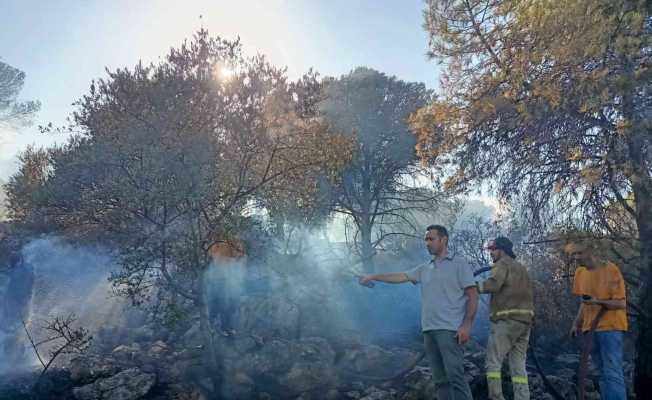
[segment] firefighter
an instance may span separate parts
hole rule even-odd
[[[503,400],[501,369],[503,360],[508,357],[515,400],[524,400],[530,398],[526,368],[526,357],[529,337],[534,315],[533,306],[533,293],[530,279],[526,267],[515,260],[512,242],[504,236],[489,241],[487,248],[494,263],[491,272],[491,276],[485,281],[478,283],[479,293],[491,293],[490,312],[491,327],[486,356],[486,371],[489,394],[489,398],[493,400]]]

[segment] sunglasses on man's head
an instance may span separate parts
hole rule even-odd
[[[487,250],[493,251],[497,250],[497,248],[495,244],[491,244],[486,247]]]

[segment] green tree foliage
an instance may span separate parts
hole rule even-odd
[[[431,55],[445,66],[441,97],[413,116],[412,123],[418,138],[418,152],[425,160],[454,167],[454,171],[447,181],[451,188],[465,189],[480,181],[495,183],[501,198],[521,203],[523,215],[538,226],[556,224],[565,218],[601,236],[621,238],[640,253],[642,309],[652,310],[652,158],[650,154],[652,105],[651,96],[650,42],[652,25],[649,2],[637,0],[499,0],[430,0],[425,11],[426,28],[430,34]],[[644,343],[652,343],[652,320],[638,318],[637,392],[641,395],[652,391],[652,353]],[[621,224],[613,217],[624,211],[637,226],[632,238],[630,224]]]
[[[334,207],[335,211],[346,215],[353,224],[353,242],[367,271],[373,271],[373,254],[387,237],[415,232],[419,224],[410,218],[410,213],[417,210],[432,210],[440,193],[421,187],[418,177],[423,173],[416,164],[415,140],[409,129],[407,122],[408,116],[431,99],[431,92],[421,83],[404,82],[371,69],[361,67],[342,77],[325,82],[325,99],[321,104],[320,110],[336,130],[352,137],[356,141],[352,162],[343,172],[338,184],[333,189]],[[408,232],[397,227],[407,225],[413,228]]]
[[[18,157],[20,164],[19,172],[10,177],[9,182],[3,187],[6,191],[6,203],[7,208],[6,213],[8,218],[13,221],[20,221],[23,227],[29,230],[45,232],[51,229],[42,219],[40,213],[34,211],[37,201],[37,197],[43,194],[41,190],[45,183],[49,175],[50,155],[49,151],[42,149],[36,149],[30,146]]]
[[[40,109],[40,103],[36,101],[19,101],[18,96],[24,85],[25,79],[25,73],[1,61],[0,62],[0,128],[11,126],[18,126],[30,123],[30,118],[34,113]]]
[[[215,388],[219,389],[221,376],[214,336],[209,320],[204,277],[212,261],[211,248],[217,243],[239,235],[247,226],[253,208],[285,201],[287,186],[301,191],[308,200],[317,180],[331,178],[349,159],[349,142],[343,137],[329,133],[327,125],[315,117],[312,91],[319,90],[306,78],[294,83],[288,82],[284,69],[273,67],[262,56],[243,58],[239,43],[211,37],[202,29],[192,40],[175,49],[160,63],[109,72],[108,78],[94,82],[73,113],[71,130],[78,133],[65,145],[48,151],[46,174],[31,173],[39,167],[40,153],[25,154],[23,167],[9,185],[11,215],[17,222],[42,221],[74,237],[104,241],[120,250],[122,270],[111,278],[117,291],[138,303],[167,292],[167,300],[178,299],[199,317]]]
[[[261,205],[267,212],[268,229],[274,237],[273,244],[281,253],[288,255],[297,255],[302,251],[305,240],[309,231],[313,232],[323,226],[328,220],[331,214],[328,191],[330,183],[337,181],[337,177],[320,176],[310,180],[306,185],[296,186],[292,185],[288,186],[280,180],[277,185],[267,185],[267,195],[263,196]],[[311,70],[296,82],[291,83],[296,102],[299,106],[298,113],[304,118],[314,118],[326,123],[318,108],[318,103],[324,99],[324,84],[317,73]],[[350,152],[350,148],[346,147],[345,152]]]

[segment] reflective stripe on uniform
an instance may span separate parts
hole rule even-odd
[[[509,310],[504,310],[493,313],[493,316],[502,316],[514,314],[518,314],[529,315],[534,316],[534,312],[533,310],[523,309],[507,309]]]
[[[526,376],[512,376],[512,383],[519,384],[528,384],[528,377]]]
[[[501,379],[501,372],[499,371],[497,372],[487,372],[486,375],[488,379]]]

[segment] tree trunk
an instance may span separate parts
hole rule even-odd
[[[639,316],[637,321],[638,325],[638,335],[636,343],[636,350],[634,390],[638,398],[644,398],[652,392],[652,324],[649,318]],[[652,253],[646,257],[647,259],[646,277],[639,304],[642,311],[649,315],[652,310],[652,277],[650,260],[652,260]],[[648,245],[647,253],[652,252]]]
[[[642,285],[639,302],[640,309],[644,314],[637,317],[638,336],[636,343],[636,351],[634,389],[638,398],[646,398],[652,391],[652,321],[650,317],[652,313],[652,189],[652,184],[648,176],[634,182],[634,187],[637,217],[637,225],[639,233],[641,261],[640,265]]]
[[[359,225],[360,235],[360,241],[361,261],[363,265],[364,271],[367,273],[375,273],[375,264],[373,258],[374,254],[374,250],[372,244],[372,240],[371,236],[372,228],[370,221],[364,221]]]
[[[360,254],[365,273],[375,273],[374,256],[374,249],[372,243],[372,236],[373,220],[372,210],[374,204],[372,200],[372,183],[373,169],[372,165],[373,155],[366,150],[363,157],[364,161],[361,173],[361,190],[359,203],[360,205],[360,212],[359,216],[358,227],[360,234]]]
[[[652,391],[652,319],[648,316],[652,315],[652,181],[645,152],[647,131],[639,129],[633,129],[629,131],[628,143],[629,161],[633,169],[629,177],[635,202],[635,212],[640,248],[640,262],[638,266],[640,271],[641,289],[639,295],[639,307],[643,314],[637,317],[637,329],[634,390],[638,398],[647,398]],[[623,95],[623,114],[626,120],[630,122],[633,127],[643,127],[644,125],[633,112],[634,108],[634,102],[630,92]],[[635,79],[633,75],[633,68],[626,58],[624,62],[629,72],[631,79]]]
[[[199,285],[200,289],[195,304],[199,310],[200,324],[200,330],[203,338],[207,361],[207,365],[210,379],[213,386],[210,396],[210,400],[217,400],[222,399],[222,387],[224,379],[224,372],[222,363],[220,358],[214,333],[210,322],[210,317],[207,303],[204,296],[204,283],[202,278]]]

